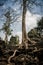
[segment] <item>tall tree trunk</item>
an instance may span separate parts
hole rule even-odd
[[[22,19],[22,43],[25,47],[27,50],[27,44],[24,42],[27,41],[26,29],[25,19],[26,17],[26,9],[27,11],[26,6],[26,2],[28,1],[24,0],[23,1],[23,8]]]

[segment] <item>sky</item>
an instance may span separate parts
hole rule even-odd
[[[11,25],[11,29],[13,29],[12,34],[12,35],[16,36],[14,35],[18,35],[21,43],[22,35],[22,21],[21,23],[22,17],[22,9],[18,11],[18,10],[20,6],[20,4],[18,3],[14,4],[14,0],[6,0],[8,1],[4,0],[0,0],[0,3],[4,3],[4,5],[2,6],[0,6],[0,27],[1,29],[3,24],[6,20],[6,19],[4,15],[2,14],[6,14],[5,13],[9,7],[13,9],[13,10],[17,12],[13,13],[13,14],[17,13],[15,14],[21,14],[18,20],[20,21],[18,23],[16,22]],[[34,5],[32,8],[32,9],[31,13],[30,10],[27,10],[26,17],[26,21],[25,19],[26,23],[26,28],[27,32],[31,30],[32,29],[37,26],[37,20],[39,20],[43,15],[43,4],[42,7],[38,6],[38,7]],[[0,32],[0,38],[1,36],[4,40],[5,36],[3,32],[2,32]],[[41,2],[42,5],[43,2],[43,0],[38,0],[39,2],[41,1]],[[10,3],[10,4],[9,5],[9,3]],[[19,7],[18,8],[18,6],[19,6]],[[34,13],[36,14],[33,14]],[[11,15],[12,15],[12,14],[11,13]],[[9,36],[9,38],[10,38],[10,37]]]

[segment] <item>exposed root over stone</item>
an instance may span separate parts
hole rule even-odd
[[[11,61],[10,63],[11,58],[15,57],[15,55],[17,51],[16,49],[13,54],[14,55],[12,55],[8,58],[8,62],[10,65]]]

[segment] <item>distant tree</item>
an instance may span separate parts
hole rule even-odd
[[[39,32],[37,27],[32,29],[28,32],[28,37],[32,40],[38,42],[41,40],[41,36]]]
[[[5,24],[4,22],[3,25],[1,29],[0,30],[0,31],[4,31],[5,35],[5,41],[8,45],[8,36],[12,34],[11,33],[13,30],[12,31],[10,27],[12,26],[10,25],[17,21],[17,19],[20,17],[17,15],[20,15],[15,12],[17,11],[15,11],[10,7],[8,7],[5,11],[5,13],[3,14],[6,18]]]
[[[33,36],[38,37],[40,37],[42,32],[43,32],[43,17],[38,21],[37,25],[39,25],[33,29],[31,29],[28,33],[28,37],[35,37]]]
[[[19,36],[15,35],[16,36],[11,36],[9,44],[10,45],[15,46],[13,45],[19,44]]]
[[[6,19],[6,21],[3,25],[1,30],[0,28],[0,30],[5,32],[5,41],[8,45],[8,36],[11,35],[11,31],[12,31],[10,28],[11,19],[10,12],[9,10],[8,13],[7,11],[5,15]]]
[[[37,30],[35,29],[31,29],[28,33],[28,37],[33,38],[33,37],[37,37]]]

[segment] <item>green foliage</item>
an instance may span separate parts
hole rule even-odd
[[[40,38],[42,34],[43,30],[43,16],[40,20],[40,22],[39,20],[37,24],[38,26],[37,27],[33,29],[29,32],[28,33],[28,37],[33,38]]]
[[[33,28],[35,29],[30,30],[30,32],[28,32],[28,37],[33,38],[34,37],[36,37],[34,38],[39,37],[38,31],[37,28]]]
[[[37,42],[41,41],[42,36],[41,35],[37,27],[33,29],[28,32],[28,37],[32,40]]]
[[[11,36],[10,40],[9,45],[13,45],[12,46],[16,44],[19,44],[19,36],[15,35],[16,36]]]
[[[11,35],[11,31],[10,26],[7,25],[7,23],[6,21],[3,25],[3,31],[7,33],[7,35]]]
[[[38,21],[37,25],[38,23],[38,28],[42,30],[43,30],[43,17],[39,20],[41,21]]]

